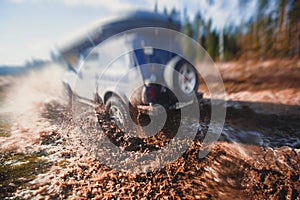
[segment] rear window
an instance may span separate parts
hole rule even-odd
[[[145,53],[145,49],[138,49],[134,51],[139,65],[141,65],[151,63],[156,63],[160,64],[165,65],[169,62],[169,60],[175,56],[175,54],[171,52],[165,50],[159,49],[153,49],[152,53],[151,54],[147,54]]]

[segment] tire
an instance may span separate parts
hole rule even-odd
[[[176,56],[178,57],[175,57],[168,63],[164,73],[164,78],[169,89],[175,94],[179,101],[188,101],[192,100],[195,96],[195,92],[197,92],[199,84],[199,81],[196,69],[188,62],[181,58],[182,57]]]
[[[123,130],[123,131],[127,131],[130,127],[130,120],[131,118],[129,113],[121,99],[117,97],[113,96],[107,100],[107,101],[105,105],[105,109],[107,113],[109,113],[113,120],[119,128]]]

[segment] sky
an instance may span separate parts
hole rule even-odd
[[[62,42],[69,35],[97,20],[116,12],[131,9],[135,9],[154,10],[155,0],[110,0],[106,1],[102,0],[0,0],[0,65],[21,65],[33,59],[50,59],[50,51],[55,49],[55,44]],[[217,29],[228,24],[238,24],[243,20],[249,19],[254,13],[257,0],[252,0],[247,5],[246,11],[240,14],[237,8],[239,0],[217,0],[211,5],[208,0],[157,0],[158,11],[162,12],[165,6],[169,12],[174,7],[182,13],[185,7],[191,20],[197,11],[201,12],[206,20],[211,18],[213,22],[213,27]]]

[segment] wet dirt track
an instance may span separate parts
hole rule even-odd
[[[1,198],[8,197],[30,199],[34,197],[55,199],[60,198],[93,198],[97,199],[126,198],[142,198],[197,199],[295,199],[299,198],[300,186],[300,158],[299,143],[300,137],[299,106],[273,103],[234,101],[227,101],[227,113],[225,125],[220,140],[211,146],[211,151],[207,157],[199,159],[197,155],[202,146],[201,139],[207,129],[207,121],[210,112],[209,100],[204,100],[201,104],[201,127],[193,144],[181,157],[163,168],[155,171],[135,174],[115,170],[106,166],[97,159],[92,152],[88,151],[82,138],[81,131],[67,106],[67,102],[63,95],[59,96],[56,94],[55,98],[46,99],[40,98],[32,104],[37,109],[28,108],[31,112],[20,113],[12,125],[10,136],[1,137],[1,165],[7,167],[0,172],[0,178]],[[37,162],[38,170],[28,176],[23,175],[7,177],[3,175],[18,166],[27,166],[23,163],[32,164]],[[36,160],[24,159],[12,166],[16,159],[13,155],[38,155]],[[84,119],[84,124],[97,123],[98,119],[94,116]],[[43,97],[45,91],[29,86],[37,96]],[[22,185],[17,183],[22,179]],[[11,190],[6,190],[8,184]],[[29,116],[32,120],[26,121]]]

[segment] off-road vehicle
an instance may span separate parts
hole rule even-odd
[[[180,31],[180,23],[171,19],[167,16],[161,14],[143,11],[136,11],[120,15],[105,21],[97,22],[90,28],[86,31],[60,47],[60,52],[67,62],[69,69],[64,81],[64,83],[69,92],[88,102],[98,101],[105,105],[106,110],[117,123],[124,126],[131,120],[130,116],[137,116],[133,113],[143,113],[149,115],[159,115],[162,109],[169,110],[179,109],[192,103],[195,99],[195,93],[198,97],[202,95],[197,93],[199,82],[199,77],[194,67],[186,60],[181,56],[173,52],[183,51],[181,45],[176,42],[176,38],[172,38],[165,30]],[[113,36],[114,42],[119,45],[114,48],[128,48],[128,52],[111,61],[108,66],[102,66],[103,60],[108,58],[106,54],[116,50],[117,49],[103,47],[100,43]],[[114,36],[126,30],[126,34]],[[159,45],[167,47],[164,49],[155,47]],[[134,31],[140,28],[145,28],[141,31]]]

